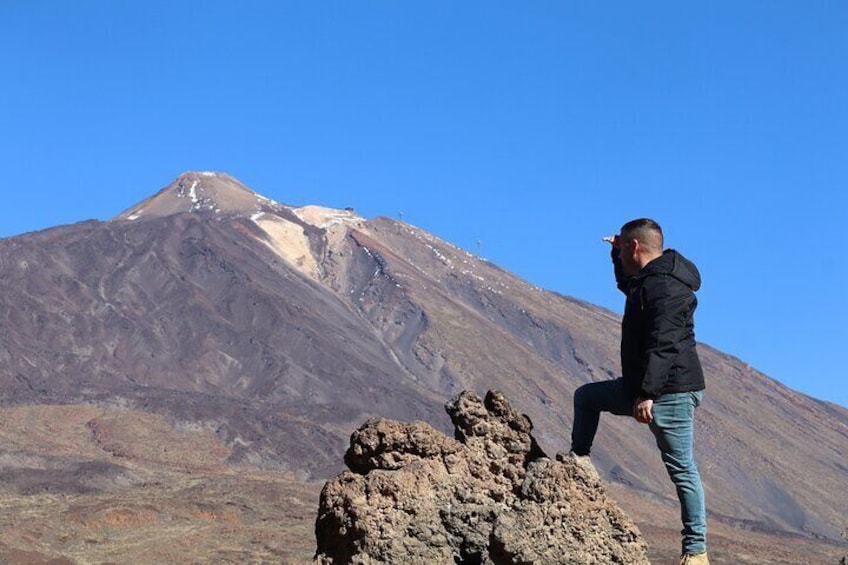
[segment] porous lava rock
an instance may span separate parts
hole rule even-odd
[[[322,492],[316,525],[317,549],[314,562],[321,565],[394,563],[419,564],[647,564],[646,546],[636,526],[607,495],[593,467],[566,454],[548,459],[531,435],[532,425],[528,416],[516,413],[502,394],[491,390],[484,400],[467,390],[448,402],[445,407],[455,427],[455,438],[450,438],[423,422],[406,423],[372,418],[352,434],[345,461],[350,470],[327,482]]]

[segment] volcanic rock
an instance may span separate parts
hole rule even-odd
[[[553,460],[544,455],[531,434],[532,424],[527,416],[516,413],[502,393],[490,391],[483,400],[467,390],[447,403],[446,408],[456,429],[453,440],[423,422],[407,423],[372,418],[354,433],[344,460],[350,469],[327,483],[322,491],[316,529],[318,547],[314,562],[322,565],[352,563],[465,563],[498,564],[504,563],[633,564],[648,563],[645,544],[636,526],[606,494],[595,470],[567,455]]]

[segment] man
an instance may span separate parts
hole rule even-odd
[[[683,530],[681,565],[709,565],[706,549],[706,520],[703,488],[693,455],[694,411],[701,401],[705,386],[703,373],[696,349],[693,314],[698,303],[694,293],[700,286],[700,275],[694,264],[674,250],[663,251],[663,235],[660,226],[651,219],[638,219],[625,224],[616,238],[608,238],[613,244],[612,255],[618,287],[627,297],[622,325],[621,348],[622,379],[585,384],[574,394],[574,420],[571,451],[577,459],[587,461],[602,412],[631,416],[650,427],[669,475],[676,488],[681,507]]]

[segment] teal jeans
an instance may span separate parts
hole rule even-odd
[[[663,394],[654,401],[652,411],[653,419],[649,426],[654,436],[666,469],[676,489],[681,508],[682,532],[683,538],[682,547],[683,553],[697,554],[706,551],[706,516],[703,487],[694,458],[693,448],[695,408],[701,403],[704,391]],[[632,401],[625,389],[622,378],[583,385],[574,393],[574,423],[572,431],[572,451],[579,455],[589,455],[598,426],[601,412],[609,412],[617,415],[632,416]]]

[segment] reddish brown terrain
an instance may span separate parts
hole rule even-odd
[[[503,389],[516,409],[531,416],[541,448],[550,453],[568,448],[573,390],[582,383],[617,376],[619,321],[615,314],[576,299],[541,290],[502,269],[410,225],[383,218],[365,220],[349,210],[287,206],[265,199],[224,174],[189,173],[109,222],[90,221],[0,240],[0,312],[6,322],[0,343],[0,563],[265,563],[309,561],[315,549],[313,529],[321,483],[340,471],[349,434],[370,416],[425,421],[446,432],[450,428],[442,404],[461,390]],[[788,389],[739,360],[703,345],[699,346],[708,381],[708,396],[698,415],[698,454],[710,510],[714,563],[835,563],[848,551],[843,536],[848,525],[848,410]],[[631,420],[607,418],[603,422],[594,458],[613,495],[643,529],[653,562],[670,562],[676,552],[678,527],[673,493],[647,430]]]

